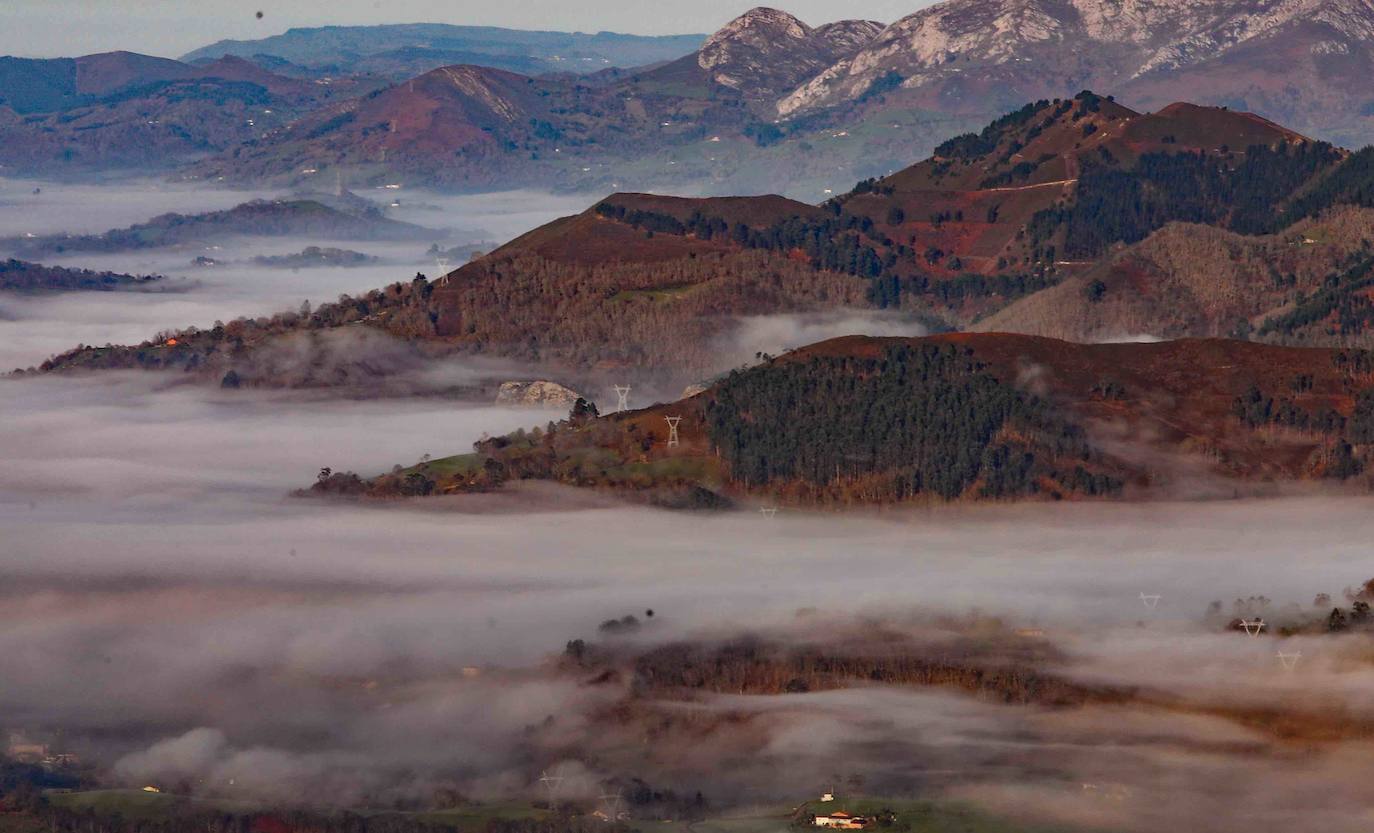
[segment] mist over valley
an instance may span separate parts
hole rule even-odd
[[[342,7],[283,33],[272,8],[249,12],[261,37],[213,42],[179,57],[120,52],[0,61],[0,833],[1085,833],[1367,831],[1374,809],[1374,563],[1374,105],[1360,92],[1374,62],[1374,14],[1365,2],[948,0],[875,21],[870,3],[807,22],[780,8],[741,9],[703,35],[537,32],[472,25],[460,3],[429,22],[351,26]]]

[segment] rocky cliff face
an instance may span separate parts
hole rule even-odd
[[[569,409],[581,396],[577,392],[555,382],[540,380],[534,381],[509,381],[501,384],[495,400],[496,404],[512,407]]]
[[[891,84],[895,75],[907,89],[954,81],[997,80],[1026,98],[1044,93],[1066,94],[1072,85],[1123,91],[1132,81],[1190,70],[1257,43],[1265,43],[1270,58],[1267,72],[1284,73],[1299,56],[1369,54],[1374,38],[1374,4],[1367,0],[1072,0],[948,0],[895,22],[854,54],[817,74],[780,99],[778,109],[783,116],[817,109],[858,97],[882,79]],[[1238,78],[1233,85],[1244,88],[1247,79]]]
[[[741,15],[711,36],[697,54],[697,64],[717,83],[748,94],[776,95],[787,91],[803,80],[811,77],[868,44],[882,29],[882,25],[871,21],[840,21],[814,29],[791,14],[774,9],[759,7]]]

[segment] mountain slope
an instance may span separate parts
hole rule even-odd
[[[270,362],[260,361],[286,343],[324,344],[320,339],[344,330],[403,341],[429,356],[462,353],[511,357],[574,380],[614,375],[617,379],[682,385],[724,369],[722,339],[740,316],[774,312],[815,312],[864,304],[865,280],[813,267],[804,262],[748,250],[723,239],[710,240],[652,232],[606,215],[604,207],[550,223],[435,281],[418,278],[336,303],[320,304],[304,320],[293,313],[266,320],[243,319],[214,330],[187,329],[176,334],[175,349],[167,349],[164,337],[130,347],[78,348],[44,363],[43,370],[129,368],[193,370],[217,380],[232,370],[242,383],[268,386],[334,384],[334,379],[279,377]],[[691,200],[624,194],[606,202],[631,211],[680,211],[686,216],[696,209],[762,225],[798,214],[816,215],[817,208],[777,198]]]
[[[73,58],[29,59],[6,56],[0,57],[0,105],[6,106],[21,114],[62,110],[132,86],[185,79],[197,75],[197,69],[173,60],[127,52],[110,52]]]
[[[1098,341],[1137,337],[1250,336],[1285,344],[1369,345],[1369,289],[1373,282],[1374,209],[1344,208],[1276,234],[1252,237],[1194,224],[1171,224],[1138,243],[1112,254],[1091,268],[1035,295],[1018,300],[973,325],[979,331],[1014,331],[1078,341]]]
[[[532,78],[485,67],[457,66],[437,69],[374,95],[321,110],[254,145],[242,147],[196,168],[197,176],[299,182],[310,171],[346,169],[350,181],[427,184],[467,190],[490,190],[558,179],[560,175],[577,175],[647,142],[671,140],[673,123],[688,124],[713,106],[708,102],[654,95],[642,99],[628,98],[615,90],[588,87],[560,78]],[[742,119],[733,111],[723,118]]]
[[[1321,94],[1337,78],[1354,80],[1373,52],[1374,6],[1363,0],[1113,0],[947,0],[892,23],[876,40],[851,58],[829,68],[778,101],[779,112],[789,116],[853,99],[880,82],[896,83],[931,102],[977,92],[1023,98],[1050,96],[1081,87],[1107,89],[1132,102],[1138,89],[1146,107],[1185,97],[1205,103],[1239,101],[1246,86],[1287,83],[1295,97]],[[1327,77],[1292,72],[1296,60],[1321,69]]]

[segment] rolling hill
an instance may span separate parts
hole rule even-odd
[[[1196,336],[1244,337],[1292,345],[1368,345],[1372,319],[1369,291],[1374,284],[1374,209],[1345,207],[1271,235],[1247,236],[1205,225],[1172,223],[1139,243],[1112,253],[1090,268],[1034,295],[1018,300],[972,325],[979,331],[1011,330],[1077,341]]]
[[[100,97],[136,86],[187,79],[198,74],[197,69],[173,60],[127,52],[110,52],[71,58],[47,59],[30,59],[7,56],[0,57],[0,104],[22,115],[57,111],[92,102]]]
[[[432,240],[441,238],[443,233],[376,215],[347,213],[313,200],[254,200],[226,210],[192,215],[169,213],[132,226],[91,235],[58,235],[0,240],[0,244],[13,249],[22,256],[32,256],[82,252],[104,252],[127,251],[206,241],[235,235],[294,236],[306,235],[328,239],[403,240]]]
[[[38,293],[77,291],[113,291],[152,288],[161,288],[161,284],[165,279],[159,275],[137,275],[48,266],[11,258],[0,262],[0,290],[15,292]]]
[[[553,428],[481,441],[472,456],[437,460],[367,482],[346,474],[322,478],[314,491],[393,496],[488,490],[519,479],[542,479],[618,491],[664,505],[706,509],[741,498],[803,504],[864,505],[921,501],[1224,496],[1271,491],[1290,481],[1321,481],[1368,489],[1372,482],[1366,471],[1374,443],[1374,354],[1365,351],[1289,348],[1226,340],[1182,340],[1159,344],[1083,345],[1043,338],[995,333],[946,335],[915,339],[848,337],[806,347],[728,376],[690,399],[602,417],[583,407]],[[678,445],[669,445],[669,417],[678,419]]]

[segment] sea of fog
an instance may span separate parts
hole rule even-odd
[[[590,724],[607,694],[533,673],[573,638],[596,639],[602,620],[655,610],[649,640],[786,629],[811,617],[998,616],[1008,627],[1041,629],[1070,655],[1080,679],[1268,703],[1319,695],[1363,715],[1374,714],[1374,672],[1343,643],[1314,637],[1284,643],[1304,656],[1297,670],[1284,671],[1272,641],[1220,633],[1202,621],[1208,603],[1259,594],[1298,605],[1374,575],[1368,551],[1374,524],[1365,499],[1006,507],[835,515],[739,512],[704,517],[619,505],[555,490],[377,506],[288,498],[324,464],[370,472],[465,448],[482,434],[540,423],[550,415],[426,399],[367,401],[170,386],[138,373],[3,382],[0,487],[0,711],[7,726],[60,730],[117,782],[198,783],[206,793],[287,802],[326,794],[347,801],[426,796],[426,788],[455,782],[475,798],[529,794],[552,753],[594,793],[600,778],[632,772],[661,785],[704,790],[726,806],[797,800],[835,777],[867,779],[873,789],[959,797],[1011,812],[1139,829],[1132,820],[1186,825],[1220,810],[1221,796],[1246,805],[1245,830],[1276,830],[1318,812],[1331,830],[1357,829],[1374,802],[1368,783],[1352,776],[1374,764],[1369,746],[1354,742],[1294,756],[1262,733],[1219,720],[1122,707],[1063,712],[1008,706],[949,693],[872,689],[775,698],[720,698],[697,707],[759,716],[749,737],[715,733],[678,756],[669,740],[617,766],[627,748]],[[568,722],[566,745],[534,750],[526,732],[553,719]],[[457,673],[468,666],[487,670],[474,680]],[[1147,610],[1139,594],[1162,596]]]
[[[175,783],[209,794],[291,803],[425,797],[435,786],[455,784],[476,799],[537,792],[539,771],[555,763],[573,791],[596,796],[605,777],[639,774],[662,788],[705,790],[719,808],[800,800],[837,783],[901,794],[953,796],[1005,812],[1126,830],[1362,830],[1374,815],[1369,743],[1284,747],[1263,731],[1217,718],[1123,706],[1061,711],[1006,705],[947,692],[872,688],[782,697],[711,697],[680,708],[749,717],[750,732],[715,731],[648,744],[640,727],[599,724],[609,694],[539,670],[573,638],[595,639],[602,620],[654,610],[649,641],[792,628],[812,618],[999,617],[1008,627],[1039,629],[1064,650],[1078,679],[1271,704],[1316,696],[1356,716],[1374,716],[1374,663],[1345,641],[1311,637],[1284,643],[1303,658],[1291,672],[1276,661],[1274,641],[1219,632],[1202,617],[1210,603],[1257,595],[1299,606],[1374,577],[1374,515],[1366,498],[1324,498],[1186,503],[1034,505],[831,514],[794,511],[682,515],[549,488],[406,503],[330,503],[288,496],[325,466],[368,474],[469,448],[475,439],[559,417],[429,397],[355,400],[317,392],[227,391],[134,372],[0,380],[0,727],[65,738],[116,784]],[[28,365],[74,343],[139,340],[162,328],[258,314],[370,288],[424,268],[423,246],[354,246],[392,261],[365,269],[267,270],[238,265],[191,273],[186,250],[83,259],[73,265],[194,276],[198,287],[178,295],[88,294],[0,300],[0,366]],[[0,232],[104,229],[166,211],[228,207],[246,195],[142,184],[103,188],[2,183]],[[507,236],[580,206],[544,195],[428,199],[410,220]],[[762,342],[826,336],[867,322],[750,321]],[[296,250],[317,241],[242,241],[225,259]],[[562,733],[556,745],[529,732],[551,724]]]
[[[394,243],[303,238],[263,237],[220,241],[207,246],[182,246],[121,253],[83,253],[43,259],[45,264],[137,274],[162,274],[170,280],[159,291],[21,296],[0,294],[0,369],[32,366],[79,343],[99,345],[143,342],[161,330],[195,326],[205,327],[241,316],[253,317],[335,300],[343,293],[359,293],[423,273],[435,278],[437,268],[425,242]],[[282,196],[272,192],[207,189],[154,181],[133,181],[101,186],[0,179],[0,237],[65,233],[97,233],[138,223],[165,212],[192,213],[227,209],[251,199]],[[390,218],[452,233],[442,246],[484,242],[500,243],[558,217],[584,210],[590,197],[517,192],[472,196],[450,196],[410,190],[367,189],[359,194],[383,207]],[[356,267],[284,269],[254,265],[253,256],[293,254],[310,245],[343,247],[378,257],[378,263]],[[191,262],[202,255],[220,262],[216,267],[196,267]]]

